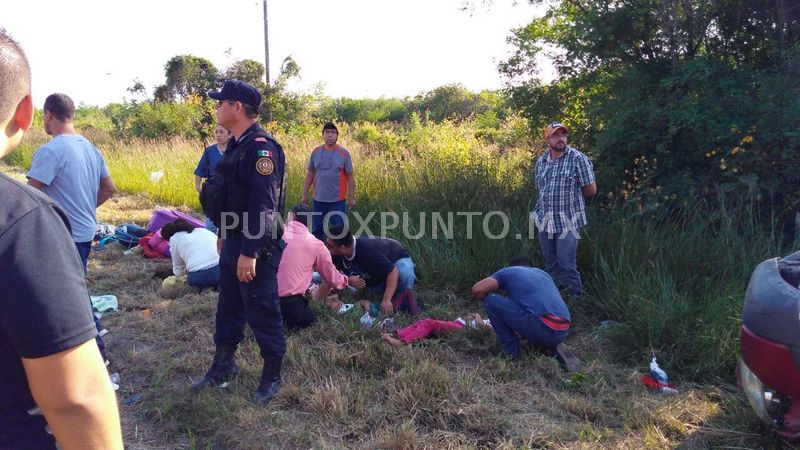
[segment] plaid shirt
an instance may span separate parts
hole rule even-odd
[[[594,183],[595,179],[592,164],[588,157],[573,147],[567,146],[565,153],[554,161],[549,160],[549,149],[536,161],[535,174],[535,182],[539,195],[531,218],[540,232],[561,233],[566,230],[576,230],[586,224],[585,206],[581,188]]]

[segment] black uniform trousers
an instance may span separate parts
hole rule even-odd
[[[249,283],[239,283],[236,273],[237,262],[241,253],[242,239],[225,238],[223,242],[223,246],[220,258],[220,274],[219,299],[217,308],[214,341],[216,345],[236,346],[243,340],[245,323],[250,325],[265,362],[276,362],[281,360],[286,350],[286,344],[277,288],[277,272],[283,249],[277,245],[268,257],[259,257],[256,261],[256,277]]]

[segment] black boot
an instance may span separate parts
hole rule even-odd
[[[236,346],[217,346],[212,365],[208,371],[202,379],[191,387],[192,393],[196,393],[208,386],[219,386],[232,380],[238,376],[239,370],[235,362],[234,357],[236,350]]]
[[[256,399],[260,402],[265,404],[272,400],[276,396],[280,386],[281,380],[281,372],[282,360],[278,360],[271,362],[264,361],[260,383],[256,392]]]

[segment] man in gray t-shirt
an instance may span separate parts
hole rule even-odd
[[[312,214],[312,233],[318,238],[322,240],[324,236],[324,226],[332,228],[338,225],[344,225],[347,219],[346,212],[347,207],[354,208],[356,203],[354,174],[351,156],[348,150],[337,144],[338,136],[338,129],[333,123],[329,122],[323,126],[323,144],[312,151],[307,168],[307,173],[300,202],[307,205],[309,190],[313,185],[314,191]]]

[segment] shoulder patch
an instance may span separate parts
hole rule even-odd
[[[258,137],[254,139],[255,142],[259,142],[264,143],[268,142],[268,139],[263,137]]]
[[[257,160],[256,165],[256,169],[258,173],[265,176],[271,175],[274,171],[274,163],[270,158],[266,157],[262,157]]]

